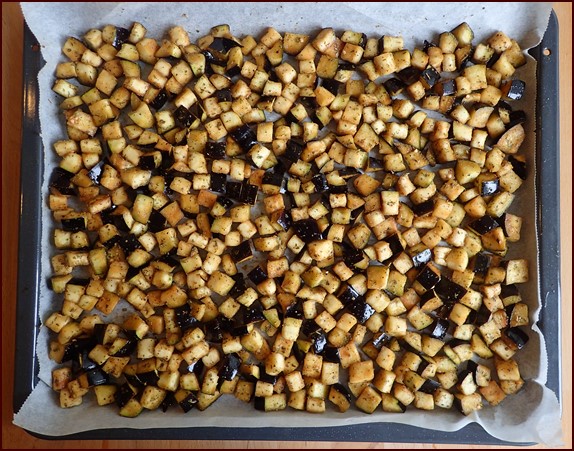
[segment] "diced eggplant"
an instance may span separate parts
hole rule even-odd
[[[216,57],[213,53],[208,50],[202,50],[201,52],[205,57],[207,63],[218,66],[222,66],[222,67],[226,66],[226,62]]]
[[[429,248],[424,248],[411,256],[412,261],[415,268],[418,268],[426,264],[431,261],[432,257],[432,252]]]
[[[175,315],[175,320],[178,326],[184,331],[190,328],[197,326],[198,320],[192,315],[191,306],[187,303],[183,305],[175,308],[174,307]]]
[[[132,355],[132,354],[136,349],[138,340],[135,338],[127,338],[126,337],[125,342],[121,348],[114,353],[114,357],[127,357]]]
[[[90,169],[87,174],[90,179],[95,183],[98,184],[100,181],[101,174],[103,169],[103,167],[106,163],[105,164],[105,160],[100,160],[97,164]]]
[[[256,135],[253,131],[249,125],[245,124],[229,132],[231,137],[235,140],[244,151],[247,152],[257,143]]]
[[[356,264],[360,263],[364,258],[364,254],[362,250],[353,248],[352,246],[347,245],[346,247],[345,245],[344,260],[345,264],[351,268],[354,268]]]
[[[285,308],[285,317],[290,318],[302,319],[304,318],[304,314],[302,304],[300,300],[298,300],[298,301],[291,304]]]
[[[340,359],[339,348],[333,346],[327,345],[326,344],[323,349],[321,354],[324,360],[324,361],[336,363],[340,363]]]
[[[292,225],[292,221],[290,213],[286,210],[282,210],[274,216],[274,219],[276,223],[283,228],[283,230],[287,231]]]
[[[351,394],[345,386],[340,383],[336,383],[331,386],[332,389],[336,391],[341,395],[350,403],[352,399]]]
[[[426,379],[422,386],[420,387],[418,391],[420,391],[424,393],[433,394],[437,389],[441,387],[440,383],[432,379]]]
[[[227,354],[220,368],[218,373],[219,377],[225,380],[230,381],[234,379],[237,375],[242,362],[239,356],[235,353],[230,353],[232,354]]]
[[[205,365],[202,359],[201,359],[194,362],[187,367],[188,372],[192,372],[198,376],[199,378],[203,372],[205,368]]]
[[[294,140],[289,140],[286,145],[286,149],[282,156],[290,162],[295,164],[300,157],[304,149],[304,145]]]
[[[396,233],[392,235],[385,238],[385,241],[389,244],[392,254],[392,258],[394,258],[404,251],[404,244],[402,240],[399,235],[399,234]]]
[[[327,182],[326,178],[324,174],[320,173],[313,176],[311,180],[315,187],[315,189],[317,193],[321,193],[325,192],[329,190],[329,186]]]
[[[314,335],[313,334],[312,343],[312,348],[314,353],[319,355],[323,354],[324,350],[327,345],[327,336],[323,333],[321,332]]]
[[[232,336],[236,337],[240,337],[249,334],[251,331],[253,326],[249,324],[239,324],[241,325],[236,325],[230,332]]]
[[[234,325],[234,321],[223,316],[219,316],[205,324],[206,341],[214,343],[220,343],[223,341],[225,334],[229,332],[233,329]]]
[[[515,345],[517,349],[522,349],[527,343],[529,339],[528,335],[519,327],[512,327],[507,329],[505,333],[507,338],[511,340],[511,342]]]
[[[443,340],[447,334],[450,326],[450,322],[446,319],[438,318],[427,328],[431,337]]]
[[[418,81],[421,73],[418,69],[412,66],[410,66],[401,70],[397,73],[397,77],[403,82],[407,85],[410,85]]]
[[[508,156],[508,160],[512,165],[513,170],[522,180],[526,180],[527,176],[528,176],[527,169],[527,165],[525,161],[520,160],[516,157],[513,155]]]
[[[176,403],[175,397],[174,393],[170,391],[166,395],[164,399],[161,403],[160,406],[161,410],[165,413],[169,408],[170,407]]]
[[[378,331],[380,332],[375,333],[372,338],[371,341],[372,344],[375,348],[380,350],[382,347],[387,345],[393,340],[392,336],[382,331]]]
[[[438,284],[441,279],[440,271],[439,273],[434,266],[428,264],[423,267],[419,273],[416,278],[417,282],[424,288],[427,290],[431,290],[433,288]]]
[[[112,42],[112,46],[119,50],[124,43],[128,42],[130,34],[130,31],[125,28],[121,27],[115,27],[115,30]]]
[[[336,96],[338,93],[341,86],[340,82],[334,79],[323,79],[321,83],[321,86]]]
[[[132,234],[125,235],[127,236],[122,237],[118,243],[121,248],[127,253],[131,253],[137,249],[142,248],[141,244],[138,240],[136,236]]]
[[[154,170],[156,167],[156,163],[155,159],[153,155],[142,155],[139,160],[139,164],[138,162],[140,168],[146,170]]]
[[[348,193],[349,190],[347,184],[342,184],[344,185],[328,185],[328,189],[327,192],[331,194],[344,194]]]
[[[348,308],[349,312],[357,319],[358,324],[364,324],[375,312],[374,308],[372,307],[364,301],[359,299],[349,304],[347,308]]]
[[[169,99],[169,95],[165,89],[161,89],[157,94],[152,101],[149,102],[149,106],[154,109],[156,110],[160,110],[166,103]]]
[[[316,334],[320,333],[322,330],[320,326],[313,320],[304,320],[301,327],[301,332],[307,336],[307,337],[311,338]]]
[[[336,296],[343,304],[348,305],[353,303],[362,298],[362,296],[351,286],[347,284],[343,284],[337,292]]]
[[[258,191],[258,187],[246,182],[242,184],[241,191],[241,195],[239,200],[244,203],[251,205],[255,205],[257,197]]]
[[[264,184],[282,187],[286,172],[285,167],[281,164],[279,164],[265,172],[262,181],[263,185]]]
[[[482,274],[486,274],[486,273],[490,267],[492,259],[492,256],[483,252],[479,252],[473,256],[470,263],[469,268],[471,268],[474,273]]]
[[[146,385],[157,385],[157,383],[159,379],[159,375],[157,371],[158,370],[153,370],[149,371],[140,373],[137,374],[138,379]]]
[[[223,159],[226,154],[226,146],[224,142],[211,142],[211,141],[206,144],[205,151],[205,156],[209,158],[216,159]]]
[[[522,124],[527,121],[527,116],[525,112],[522,110],[518,110],[516,111],[511,111],[509,114],[509,121],[507,125],[506,123],[506,129],[509,130],[516,125],[521,124]],[[512,155],[509,155],[509,160],[511,156]]]
[[[456,94],[456,89],[455,80],[451,79],[449,80],[444,80],[438,83],[434,86],[434,91],[438,94],[442,96],[451,96]]]
[[[79,361],[79,356],[82,351],[89,352],[97,343],[96,337],[91,336],[89,337],[84,337],[75,339],[66,345],[64,349],[64,353],[62,358],[62,362],[70,361]]]
[[[126,382],[119,386],[116,392],[114,397],[117,404],[120,408],[124,406],[132,399],[137,395],[137,392],[130,383]]]
[[[217,52],[226,53],[230,50],[235,47],[242,47],[242,45],[234,40],[229,38],[221,37],[215,37],[209,47]]]
[[[186,128],[190,127],[196,119],[189,109],[182,105],[180,105],[174,112],[174,116],[177,125],[181,127]]]
[[[440,78],[440,74],[434,67],[429,65],[427,68],[422,71],[420,76],[420,80],[427,89],[432,88],[435,84],[439,82]]]
[[[319,240],[323,238],[316,221],[312,219],[304,219],[293,223],[293,227],[296,234],[302,240],[306,243],[309,243],[313,241]]]
[[[406,88],[406,84],[398,78],[393,77],[383,82],[383,85],[388,92],[391,97],[395,97],[402,93],[402,91]]]
[[[500,183],[498,178],[496,178],[492,180],[484,180],[480,182],[480,186],[479,191],[481,196],[488,196],[492,195],[496,193],[500,190]]]
[[[521,80],[515,79],[510,81],[509,81],[502,86],[501,90],[503,95],[512,100],[518,100],[522,98],[526,90],[526,83]]]
[[[230,89],[226,88],[225,89],[221,89],[217,91],[216,91],[215,95],[218,101],[221,102],[231,102],[233,99],[232,94]]]
[[[460,285],[448,279],[443,277],[436,285],[434,288],[436,293],[443,302],[448,303],[453,303],[460,300],[467,292],[467,289]]]
[[[423,42],[423,51],[426,52],[427,52],[429,48],[433,47],[437,47],[437,44],[431,41],[429,41],[425,39]]]
[[[229,296],[236,298],[243,294],[247,288],[245,276],[239,272],[235,275],[231,277],[235,282],[229,293],[228,292]],[[247,243],[249,254],[248,256],[247,254],[247,249],[242,250],[237,256],[239,257],[246,256],[244,259],[251,258],[251,248],[248,241],[243,242]],[[230,254],[236,263],[237,262],[236,258],[231,251]]]
[[[216,204],[220,205],[223,209],[228,210],[233,206],[233,202],[232,200],[228,198],[223,196],[219,196],[216,202]],[[224,184],[222,190],[226,194],[225,190],[226,188],[226,184]],[[213,192],[218,190],[212,188]],[[216,174],[212,174],[212,181],[213,179],[213,175],[217,175]]]
[[[232,199],[239,201],[241,200],[241,191],[243,187],[243,183],[237,182],[227,182],[225,185],[225,193]]]
[[[74,174],[64,169],[60,168],[55,168],[51,174],[49,186],[63,195],[75,195],[76,193],[74,186],[71,180]]]
[[[230,254],[235,263],[239,263],[244,261],[253,257],[253,253],[251,247],[251,240],[246,240],[241,243],[238,246],[234,247],[230,250]]]
[[[124,376],[131,391],[137,394],[137,390],[139,390],[145,387],[145,383],[141,380],[139,378],[137,374],[132,375],[126,374],[124,374]]]
[[[247,324],[258,322],[265,320],[265,318],[261,309],[257,307],[252,307],[254,308],[247,308],[244,310],[244,314],[243,319],[244,319],[244,323]]]
[[[488,215],[486,215],[473,221],[469,224],[469,228],[479,234],[483,235],[500,226],[496,220],[496,219]]]
[[[87,371],[86,373],[89,386],[95,386],[109,384],[110,380],[110,376],[106,373],[100,368],[94,368]]]
[[[419,204],[413,205],[412,208],[413,213],[418,216],[422,216],[429,213],[433,211],[434,207],[434,203],[433,199],[429,199]]]
[[[178,403],[178,404],[185,414],[195,407],[198,402],[198,399],[196,395],[192,392],[191,392],[181,400]]]
[[[66,231],[75,232],[86,230],[86,225],[84,217],[79,217],[75,218],[63,219],[61,221],[62,225],[62,229]]]
[[[250,280],[255,284],[257,285],[266,280],[267,280],[268,277],[266,273],[262,268],[261,266],[257,266],[251,270],[247,275]]]
[[[225,174],[213,173],[210,176],[210,190],[222,194],[226,194],[226,188],[227,178]],[[232,204],[231,200],[227,199],[231,202]],[[229,207],[225,208],[228,209]]]

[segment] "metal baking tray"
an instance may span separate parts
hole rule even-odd
[[[40,325],[38,314],[39,288],[42,283],[38,256],[41,250],[41,210],[44,205],[41,184],[44,170],[41,155],[43,151],[38,114],[38,73],[44,63],[35,37],[25,24],[23,64],[23,128],[21,158],[21,201],[20,232],[18,261],[19,267],[17,292],[15,381],[13,403],[14,412],[17,412],[38,382],[38,364],[36,356],[36,338]],[[540,45],[529,51],[538,62],[537,137],[536,160],[537,164],[536,185],[538,193],[537,214],[539,248],[540,290],[543,306],[538,324],[545,336],[548,348],[548,376],[547,385],[561,401],[560,254],[559,151],[558,54],[558,20],[553,10],[547,31]],[[473,423],[458,431],[446,432],[393,423],[371,423],[349,426],[306,428],[236,428],[214,427],[161,429],[103,429],[56,437],[37,434],[27,431],[33,436],[44,439],[125,439],[164,440],[168,439],[309,441],[434,443],[513,445],[530,445],[534,443],[514,443],[502,441],[491,436],[479,424]]]

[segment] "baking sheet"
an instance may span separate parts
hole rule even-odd
[[[403,34],[409,49],[418,40],[431,37],[466,20],[471,24],[479,40],[500,28],[519,40],[523,48],[537,44],[546,27],[548,5],[522,6],[509,6],[513,11],[501,11],[501,4],[496,7],[497,15],[480,5],[457,5],[456,14],[446,14],[439,5],[425,6],[417,5],[418,16],[407,22],[400,16],[403,5],[385,4],[383,12],[380,5],[337,4],[333,5],[306,4],[305,11],[313,7],[320,8],[320,14],[305,14],[313,18],[310,23],[300,16],[301,6],[291,4],[256,6],[262,24],[271,24],[281,31],[303,31],[336,24],[342,28],[358,29],[352,25],[361,22],[361,30],[369,34]],[[46,397],[53,404],[54,395],[40,382],[23,409],[15,418],[16,423],[29,430],[48,435],[60,435],[97,428],[122,427],[188,427],[192,421],[195,426],[231,426],[258,427],[262,421],[245,419],[245,405],[234,404],[235,400],[222,398],[206,412],[185,416],[175,413],[173,418],[168,414],[145,413],[145,424],[124,419],[105,409],[96,409],[86,416],[78,414],[79,408],[64,410],[57,408],[46,424],[39,424],[38,419],[28,415],[38,405],[45,407]],[[194,5],[190,13],[173,12],[169,15],[163,13],[156,32],[151,24],[150,11],[161,6],[102,4],[81,5],[81,9],[90,8],[85,17],[68,4],[52,10],[54,3],[47,7],[64,27],[50,27],[50,14],[35,5],[23,5],[26,18],[43,45],[43,55],[48,60],[61,61],[59,46],[49,45],[54,42],[62,42],[67,35],[79,35],[89,28],[111,23],[128,27],[134,19],[144,23],[150,30],[151,35],[157,36],[171,24],[186,25],[187,20],[197,21],[197,17],[206,17],[213,5]],[[385,421],[402,422],[444,430],[458,430],[471,419],[462,419],[457,414],[446,413],[438,422],[436,412],[425,414],[412,410],[403,416],[378,414],[370,416],[356,413],[349,418],[336,414],[313,416],[313,421],[309,423],[309,415],[292,412],[277,415],[261,414],[250,410],[246,413],[263,418],[266,426],[283,426],[286,418],[293,427],[314,427]],[[527,419],[540,426],[524,424],[526,418],[508,417],[506,412],[499,408],[481,411],[479,421],[492,435],[506,440],[531,441],[550,443],[560,437],[553,424],[561,424],[553,414],[546,425],[535,412]],[[541,413],[554,412],[559,416],[559,407],[551,391],[543,388],[546,381],[546,369],[544,357],[539,365],[536,357],[536,364],[526,367],[522,366],[524,375],[531,379],[526,389],[520,394],[510,398],[502,405],[510,411],[524,411],[525,402],[537,406]],[[222,7],[217,10],[233,13],[233,18],[218,13],[216,21],[204,27],[198,26],[194,36],[194,26],[189,26],[192,39],[206,33],[210,26],[223,22],[230,23],[233,31],[258,34],[265,27],[251,22],[251,30],[241,23],[246,20],[230,7]],[[45,81],[52,82],[52,72],[44,70],[40,77],[40,92],[49,94],[40,98],[40,112],[48,118],[56,117],[57,102],[51,102],[49,88],[45,89]],[[50,149],[50,143],[62,137],[62,129],[43,127],[44,148]],[[502,25],[498,20],[499,16],[511,17],[520,23],[529,23],[528,28],[522,30]],[[543,341],[536,343],[538,335],[534,335],[529,346],[537,354],[545,356]],[[49,365],[42,365],[39,378],[49,383]],[[535,235],[535,211],[524,232]],[[53,308],[48,301],[40,305],[40,317]],[[525,144],[532,150],[530,157],[534,161],[534,138]],[[504,427],[497,427],[497,414],[505,417]],[[34,28],[34,20],[41,19],[42,34]],[[478,27],[472,22],[472,17],[480,17],[482,26]],[[532,173],[529,181],[532,195],[534,195],[534,177]],[[392,27],[403,27],[405,23],[418,25],[407,30]],[[48,153],[45,163],[48,168],[54,161]],[[47,341],[40,336],[39,354]],[[527,68],[531,76],[534,61],[530,60]],[[50,299],[50,293],[45,291],[40,299]],[[51,223],[47,212],[42,220],[47,224]],[[509,427],[508,418],[521,428]],[[328,17],[329,21],[318,22],[316,17]],[[525,430],[534,431],[531,437],[524,434]],[[382,25],[375,18],[385,16]],[[58,31],[56,38],[46,31]],[[416,36],[408,36],[412,29],[416,29]],[[534,285],[532,293],[536,291],[536,278],[532,277]],[[535,262],[537,249],[531,249]],[[440,17],[440,27],[433,25]],[[534,205],[532,197],[526,204]],[[94,21],[94,17],[102,17],[101,21]],[[233,404],[231,410],[225,401]],[[535,116],[532,106],[531,119]],[[326,11],[330,7],[336,11]]]

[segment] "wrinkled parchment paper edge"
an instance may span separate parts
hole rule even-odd
[[[330,419],[328,414],[320,417],[315,416],[312,422],[304,421],[299,426],[317,427],[322,426],[337,426],[377,421],[382,421],[387,422],[387,418],[383,418],[375,420],[371,417],[364,416],[349,418],[342,418],[339,414]],[[541,388],[543,393],[548,392],[545,396],[553,397],[557,404],[556,397],[553,392],[544,386],[546,379],[547,353],[544,338],[536,324],[531,328],[537,333],[540,340],[539,344],[541,352],[541,367],[545,368],[537,377],[527,381],[529,386],[534,384]],[[490,427],[475,414],[461,420],[459,416],[453,417],[453,422],[450,428],[438,428],[434,425],[428,427],[448,431],[455,431],[474,421],[478,422],[491,436],[505,440],[510,440],[504,433],[501,435],[496,427]],[[31,394],[18,414],[15,415],[14,420],[15,425],[21,423],[22,427],[32,430],[29,425],[26,427],[27,421],[22,421],[26,405],[31,402],[32,395],[36,392],[45,392],[42,396],[54,397],[54,394],[49,387],[46,382],[41,381]],[[201,426],[213,426],[217,427],[229,423],[230,418],[228,414],[222,417],[213,416],[209,418],[202,417]],[[123,424],[126,419],[114,415],[113,424],[101,427],[141,427],[134,424],[133,420],[128,420]],[[279,427],[285,424],[282,418],[271,417],[267,414],[261,417],[265,419],[265,426],[271,426],[274,424]],[[544,437],[542,433],[539,439],[534,438],[531,440],[543,443],[553,444],[557,444],[560,439],[554,436],[550,437]],[[388,418],[389,422],[410,424],[409,421],[403,420],[404,416],[384,415]],[[57,430],[56,423],[49,427],[34,431],[46,435],[52,435],[55,430]],[[93,424],[87,424],[80,429],[77,427],[71,432],[79,432],[94,429]],[[259,422],[255,421],[242,424],[241,427],[258,427]],[[537,319],[538,318],[542,302],[538,302],[538,307],[532,316]],[[38,337],[38,341],[45,344],[46,337],[41,332]],[[173,424],[168,424],[163,427],[190,427],[185,425],[178,426]],[[48,67],[43,67],[38,78],[42,77],[42,72],[50,70]],[[44,220],[51,221],[48,213],[44,212]],[[115,6],[108,16],[113,16],[113,12],[122,4]],[[350,8],[356,10],[361,14],[353,4],[345,4]],[[40,90],[40,103],[44,100],[42,94],[42,90]],[[50,148],[49,143],[44,143],[45,149]],[[72,412],[58,409],[59,413]],[[158,412],[150,412],[145,416],[149,416]],[[292,422],[293,418],[292,415],[288,415]],[[416,426],[425,427],[427,426],[418,424]],[[535,277],[538,281],[538,272]],[[43,380],[46,380],[46,375],[44,375]],[[542,299],[539,293],[539,301]],[[517,398],[521,394],[512,397]],[[154,428],[158,424],[154,422]],[[534,227],[537,228],[536,220]],[[60,419],[57,423],[62,424]],[[538,45],[537,41],[533,46]],[[533,59],[528,55],[528,59]],[[533,430],[529,426],[528,430]],[[203,33],[208,30],[202,30]],[[526,440],[521,438],[520,441]],[[26,8],[23,8],[25,13]],[[482,416],[483,412],[479,414]]]

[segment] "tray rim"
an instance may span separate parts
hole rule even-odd
[[[537,60],[538,75],[537,118],[539,122],[536,126],[538,136],[536,154],[537,169],[536,186],[540,200],[537,204],[537,219],[539,246],[539,266],[548,269],[540,272],[539,286],[543,305],[538,324],[555,353],[548,351],[549,367],[547,386],[556,394],[562,410],[561,376],[560,271],[560,234],[559,143],[558,22],[556,14],[552,9],[547,30],[540,45],[530,50],[530,54]],[[40,275],[39,259],[33,258],[40,251],[41,222],[37,220],[43,204],[40,187],[43,171],[42,159],[32,159],[33,153],[25,149],[42,149],[39,120],[36,113],[38,98],[37,74],[44,63],[35,37],[24,20],[22,145],[21,154],[21,175],[21,198],[20,229],[29,233],[19,235],[18,267],[28,269],[18,272],[16,323],[16,335],[17,351],[27,352],[27,359],[14,359],[14,377],[13,411],[17,412],[38,382],[38,364],[36,356],[36,339],[40,326],[38,315]],[[47,440],[145,439],[150,440],[181,439],[256,440],[372,442],[386,442],[391,430],[392,442],[408,443],[469,444],[528,446],[536,443],[508,442],[494,438],[475,422],[457,431],[451,432],[436,431],[397,423],[365,423],[357,425],[295,429],[291,428],[231,428],[219,427],[134,429],[128,428],[92,430],[68,435],[48,436],[23,429],[32,436]],[[554,332],[546,330],[545,324],[558,325]],[[545,157],[544,150],[551,150],[551,158]],[[543,53],[546,48],[552,49],[550,56]]]

